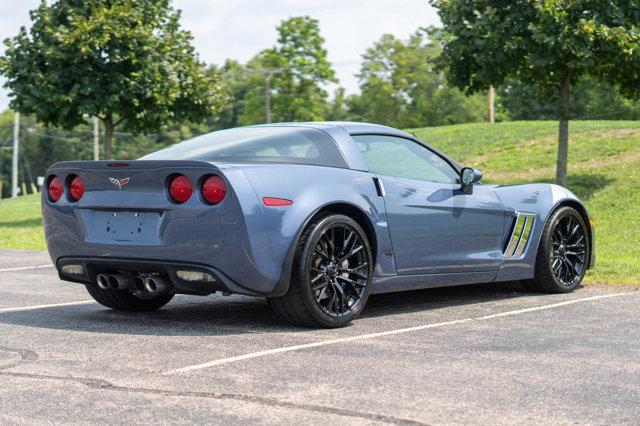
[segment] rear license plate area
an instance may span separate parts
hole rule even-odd
[[[83,210],[84,221],[87,226],[87,241],[98,243],[129,243],[133,242],[141,244],[155,244],[159,243],[159,236],[160,212],[120,211]]]

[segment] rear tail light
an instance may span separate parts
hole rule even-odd
[[[79,176],[75,175],[71,175],[68,181],[69,183],[69,197],[72,202],[76,202],[81,199],[83,195],[85,190],[85,186],[83,180]]]
[[[203,182],[201,187],[201,191],[202,197],[207,203],[212,204],[217,204],[221,202],[224,198],[226,194],[227,190],[226,185],[224,181],[220,176],[213,175],[206,178]]]
[[[48,193],[51,201],[56,202],[60,199],[64,191],[64,187],[62,182],[59,177],[54,175],[49,181],[48,188]]]
[[[172,200],[177,203],[181,204],[187,201],[191,196],[193,192],[193,187],[191,181],[186,176],[182,175],[174,175],[169,182],[169,194]]]

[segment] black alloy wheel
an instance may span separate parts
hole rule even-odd
[[[269,303],[280,317],[293,324],[311,327],[325,327],[329,328],[345,326],[360,314],[368,299],[373,271],[373,255],[367,236],[360,225],[352,218],[339,214],[330,214],[318,218],[305,228],[295,252],[289,289],[285,296],[268,298]]]
[[[550,259],[551,257],[551,267],[555,278],[565,286],[570,287],[574,285],[577,280],[581,279],[587,263],[587,240],[586,231],[583,224],[578,221],[573,215],[568,215],[561,218],[557,223],[552,234]]]
[[[585,275],[590,259],[591,242],[586,223],[582,217],[574,208],[566,206],[560,208],[554,212],[544,225],[535,263],[535,278],[522,282],[531,290],[544,292],[565,293],[571,292],[580,285]]]
[[[338,223],[325,229],[316,245],[311,259],[310,276],[311,289],[314,295],[317,305],[327,314],[333,317],[342,317],[351,315],[358,310],[364,299],[369,281],[369,259],[367,255],[365,242],[354,228],[344,223]]]

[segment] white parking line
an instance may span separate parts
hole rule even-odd
[[[392,330],[381,332],[320,341],[312,343],[289,346],[277,348],[231,357],[219,359],[204,363],[171,370],[161,373],[164,375],[168,375],[204,369],[224,364],[271,355],[311,348],[376,338],[447,326],[460,324],[522,314],[537,311],[557,308],[573,304],[634,294],[639,295],[638,291],[634,293],[628,292],[603,295],[571,300],[563,302],[510,311],[479,317],[474,317],[463,319],[444,322],[421,325],[412,327]]]
[[[0,308],[0,313],[15,312],[29,311],[43,309],[59,307],[92,304],[97,303],[93,300],[83,300],[85,301],[80,301],[60,303],[54,304],[36,305],[21,307],[4,308]]]
[[[53,267],[55,265],[51,264],[47,264],[45,265],[29,266],[23,267],[19,267],[3,269],[0,269],[0,272],[4,272],[15,271],[23,270],[36,269]]]

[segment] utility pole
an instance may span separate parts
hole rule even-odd
[[[13,148],[12,165],[12,179],[11,194],[12,198],[16,198],[18,194],[17,192],[18,188],[18,169],[19,147],[19,118],[20,120],[19,112],[15,112],[14,117]]]
[[[488,92],[488,119],[489,123],[495,123],[495,90],[493,86],[491,85]]]
[[[94,139],[93,152],[93,157],[94,161],[98,161],[99,159],[99,121],[98,117],[93,117],[93,135]]]

